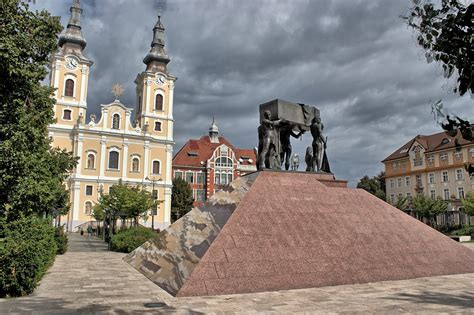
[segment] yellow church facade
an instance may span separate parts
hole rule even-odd
[[[91,215],[93,206],[97,203],[101,193],[108,193],[111,186],[121,181],[133,186],[141,185],[151,192],[157,199],[162,201],[155,212],[150,209],[149,218],[140,224],[162,229],[170,224],[172,176],[173,128],[173,95],[176,78],[168,73],[167,66],[169,59],[164,49],[164,28],[159,17],[153,31],[153,39],[150,51],[143,60],[147,69],[136,77],[136,103],[133,109],[121,103],[119,97],[122,91],[120,86],[114,86],[115,101],[100,106],[101,112],[99,118],[92,114],[87,117],[87,105],[88,84],[92,62],[83,54],[86,43],[81,31],[81,21],[82,9],[78,0],[74,0],[70,10],[71,16],[66,29],[59,37],[58,51],[51,59],[50,85],[56,89],[55,94],[56,103],[54,107],[55,123],[49,126],[49,134],[52,140],[52,146],[72,152],[78,159],[77,165],[70,175],[66,184],[69,191],[71,208],[68,214],[61,218],[61,224],[65,223],[68,230],[73,231],[87,223],[94,220]]]

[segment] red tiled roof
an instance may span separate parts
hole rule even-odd
[[[235,148],[225,137],[219,137],[219,143],[211,143],[209,136],[203,136],[197,140],[193,139],[189,140],[178,152],[173,159],[173,165],[180,166],[203,167],[208,159],[212,157],[213,153],[217,147],[224,144],[233,150],[237,160],[243,157],[245,165],[256,165],[256,157],[254,151],[251,149],[243,149]],[[245,159],[245,157],[249,158],[252,160]],[[200,163],[204,161],[204,165]]]
[[[415,141],[424,147],[426,153],[436,151],[451,149],[455,149],[455,138],[461,146],[472,144],[474,144],[474,142],[463,139],[459,130],[455,137],[450,137],[444,132],[442,132],[430,135],[419,135],[412,139],[404,145],[385,158],[382,162],[404,158],[409,157],[409,150]]]

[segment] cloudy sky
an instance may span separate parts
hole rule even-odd
[[[236,146],[251,148],[257,146],[258,104],[277,98],[313,105],[320,109],[328,142],[328,154],[332,169],[337,178],[349,180],[352,187],[365,174],[374,175],[384,168],[381,160],[416,135],[439,132],[439,128],[433,120],[430,105],[434,100],[443,99],[447,108],[463,117],[472,119],[474,112],[470,95],[461,98],[451,92],[453,82],[444,79],[439,65],[426,63],[423,51],[416,45],[413,33],[399,16],[407,12],[410,0],[294,0],[290,1],[276,0],[169,0],[162,18],[166,31],[166,49],[170,57],[169,72],[178,78],[175,91],[175,152],[190,138],[197,138],[205,134],[214,114],[222,134]],[[88,113],[99,112],[99,104],[110,103],[113,99],[110,89],[114,82],[124,84],[125,93],[120,100],[129,107],[135,107],[134,78],[146,68],[142,61],[149,50],[158,7],[163,5],[163,0],[83,0],[83,33],[88,42],[85,54],[94,62],[89,83]],[[46,8],[54,15],[59,15],[64,26],[68,20],[71,0],[36,0],[35,8]],[[293,140],[293,150],[303,156],[306,146],[311,144],[311,135],[304,135],[302,140]]]

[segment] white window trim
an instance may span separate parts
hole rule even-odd
[[[86,184],[85,187],[85,196],[93,196],[94,194],[94,186],[92,185]],[[88,186],[92,187],[92,194],[90,195],[87,194],[87,188]]]
[[[180,170],[176,170],[175,172],[174,170],[173,176],[174,174],[173,179],[176,179],[176,173],[178,172],[182,173],[181,179],[184,179],[183,176],[184,178],[184,174],[185,172]]]
[[[456,177],[456,180],[459,181],[463,181],[464,179],[464,174],[463,169],[456,169],[455,173]],[[458,171],[461,171],[461,177],[459,180],[458,175]]]
[[[66,81],[69,79],[73,80],[74,84],[73,94],[72,98],[76,98],[77,84],[77,77],[76,75],[71,73],[67,73],[64,77],[62,98],[67,97],[71,98],[71,96],[67,96],[65,95],[66,87]]]
[[[62,111],[62,113],[61,120],[66,121],[72,121],[73,113],[73,109],[69,108],[64,108]],[[69,119],[64,119],[64,114],[66,110],[70,111],[71,113],[70,117],[72,118]]]
[[[110,124],[110,129],[114,130],[118,130],[122,129],[120,128],[122,121],[122,116],[120,112],[114,112],[113,114],[112,112]],[[114,123],[113,119],[115,115],[118,115],[119,117],[119,124],[118,129],[113,128],[113,121]]]
[[[107,170],[110,171],[119,171],[120,169],[120,148],[118,147],[111,147],[108,149],[107,160]],[[110,153],[112,152],[116,152],[119,154],[118,159],[118,167],[117,169],[113,168],[110,168]]]
[[[195,172],[191,171],[186,171],[185,173],[184,180],[189,183],[192,184],[196,183],[195,182]],[[193,178],[192,182],[188,182],[187,179],[187,175],[188,173],[192,173],[193,174]]]
[[[151,163],[151,174],[154,175],[161,175],[162,173],[162,164],[161,160],[157,159],[153,159]],[[159,173],[154,173],[153,170],[153,166],[154,162],[159,162]]]
[[[164,112],[165,110],[165,94],[163,90],[161,89],[155,89],[155,91],[152,103],[152,112]],[[156,105],[155,100],[156,102],[156,97],[159,93],[161,95],[163,100],[162,105],[163,110],[158,110],[156,109]]]

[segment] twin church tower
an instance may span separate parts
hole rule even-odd
[[[155,228],[164,228],[170,224],[172,176],[173,121],[173,94],[176,78],[167,73],[167,65],[170,60],[165,51],[164,28],[159,16],[153,30],[153,38],[150,51],[143,59],[147,69],[136,76],[136,104],[134,109],[129,108],[120,102],[119,97],[121,93],[119,85],[114,87],[116,98],[112,103],[101,105],[101,116],[87,115],[88,80],[93,62],[83,54],[87,43],[81,32],[81,21],[82,9],[79,0],[74,0],[70,10],[70,18],[66,28],[59,38],[57,53],[52,56],[51,63],[50,85],[56,89],[54,111],[56,122],[49,126],[49,134],[52,139],[52,146],[71,151],[79,160],[67,183],[70,195],[71,208],[68,215],[61,217],[61,224],[66,223],[68,230],[74,230],[94,220],[91,216],[93,206],[98,200],[101,193],[108,193],[110,187],[120,181],[133,185],[143,185],[159,200],[163,201],[154,212],[150,211],[148,220],[140,223],[149,226],[153,224]],[[132,110],[135,118],[132,122]]]

